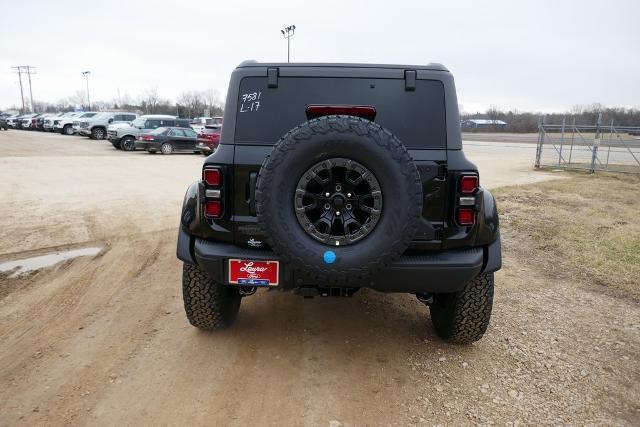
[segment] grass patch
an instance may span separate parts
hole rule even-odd
[[[638,194],[640,187],[640,176],[630,175],[569,173],[569,178],[522,186],[503,187],[492,192],[497,197],[506,248],[515,251],[524,259],[539,261],[551,271],[581,277],[593,283],[624,292],[635,299],[640,299],[640,205]]]

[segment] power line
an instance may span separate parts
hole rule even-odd
[[[16,69],[19,76],[20,85],[21,91],[21,95],[23,110],[25,110],[24,96],[23,92],[22,79],[22,73],[26,73],[28,78],[30,99],[30,108],[32,112],[35,112],[35,107],[33,99],[31,76],[33,74],[37,74],[35,67],[28,65],[24,65],[22,66],[13,66],[10,68]]]
[[[32,89],[31,78],[32,71],[30,70],[34,69],[33,74],[36,74],[35,69],[35,67],[33,67],[26,65],[28,66],[23,66],[26,70],[28,77],[30,95],[31,105],[31,109],[34,114],[35,112],[35,107],[33,99]]]
[[[19,75],[20,90],[21,94],[22,108],[22,112],[26,111],[25,110],[24,96],[23,91],[22,80],[21,75],[22,77],[22,68],[19,66],[12,66],[11,68],[17,70],[13,72]]]

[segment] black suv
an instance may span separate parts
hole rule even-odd
[[[501,247],[496,203],[490,192],[480,187],[477,167],[465,157],[462,146],[454,78],[442,64],[419,66],[347,64],[286,64],[243,62],[231,75],[220,144],[216,152],[205,160],[201,180],[189,186],[183,203],[176,256],[183,261],[183,295],[187,319],[196,327],[209,330],[227,327],[235,320],[242,299],[262,287],[296,292],[303,296],[350,296],[362,286],[385,292],[411,293],[428,306],[437,335],[450,342],[469,343],[480,339],[488,326],[493,301],[494,272],[501,268]]]

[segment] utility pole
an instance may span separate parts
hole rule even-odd
[[[283,37],[287,39],[287,61],[289,64],[290,60],[290,39],[294,34],[296,29],[295,25],[290,25],[281,30]]]
[[[19,74],[19,79],[21,96],[22,106],[22,113],[26,112],[25,111],[24,97],[23,90],[22,81],[21,77],[22,69],[20,66],[12,66],[11,68],[16,70],[15,73]]]
[[[32,113],[35,113],[35,107],[33,99],[32,90],[31,79],[32,69],[33,69],[35,68],[28,65],[26,66],[22,67],[26,69],[26,72],[28,76],[29,88],[30,93],[31,109]],[[36,74],[34,70],[32,74]]]
[[[88,105],[88,109],[91,110],[90,98],[89,91],[89,76],[91,72],[89,71],[85,71],[81,73],[83,74],[83,75],[86,79],[87,97]]]

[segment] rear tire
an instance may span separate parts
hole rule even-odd
[[[241,297],[236,288],[213,281],[205,271],[197,266],[184,263],[182,283],[185,312],[190,323],[197,328],[205,330],[215,330],[224,329],[232,325],[238,313],[241,301]]]
[[[135,142],[133,138],[129,136],[125,137],[123,137],[120,141],[120,148],[124,151],[134,151],[135,149]]]
[[[488,273],[479,275],[467,283],[464,289],[456,293],[436,294],[433,303],[430,307],[431,318],[436,332],[439,337],[447,342],[463,344],[469,344],[482,338],[489,324],[491,315],[494,289],[494,273]]]
[[[65,135],[73,135],[73,129],[72,125],[65,125],[62,130],[62,133]]]

